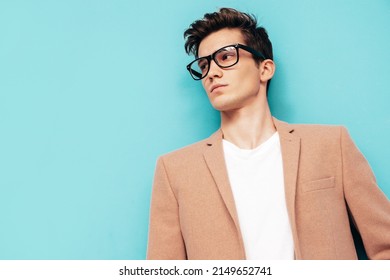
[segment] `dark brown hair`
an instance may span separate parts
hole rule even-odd
[[[210,13],[206,13],[203,18],[192,23],[184,33],[185,43],[185,49],[188,54],[194,54],[197,58],[198,54],[198,49],[200,44],[203,39],[212,33],[220,30],[224,28],[236,28],[240,29],[243,35],[246,45],[262,53],[266,59],[273,59],[272,43],[270,41],[266,30],[262,27],[257,25],[257,20],[255,16],[244,13],[231,8],[221,8],[218,12]],[[261,59],[259,58],[254,58],[258,63]]]

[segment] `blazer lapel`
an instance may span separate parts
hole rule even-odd
[[[298,171],[299,160],[300,150],[300,138],[293,134],[294,130],[293,125],[280,121],[274,118],[274,123],[279,134],[282,154],[285,189],[286,201],[289,217],[291,224],[294,241],[295,248],[296,258],[300,258],[299,242],[297,233],[296,222],[295,204],[296,192],[296,187]]]
[[[217,186],[221,196],[232,219],[233,220],[239,235],[242,248],[244,248],[236,208],[233,195],[230,184],[227,172],[224,156],[222,142],[222,132],[220,129],[207,139],[207,148],[204,154],[204,158]]]

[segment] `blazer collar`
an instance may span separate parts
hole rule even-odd
[[[298,237],[296,223],[295,204],[296,188],[300,149],[300,137],[294,134],[294,125],[273,118],[274,124],[279,134],[282,154],[286,202],[294,240],[296,258],[300,258],[299,242]],[[222,198],[235,224],[240,238],[240,243],[242,244],[244,259],[245,257],[244,248],[233,195],[227,173],[223,150],[222,142],[223,134],[221,129],[219,129],[206,140],[207,148],[204,153],[204,158],[215,181]]]
[[[294,135],[293,133],[295,129],[294,128],[295,126],[286,122],[277,119],[277,118],[273,117],[273,121],[276,128],[276,129],[281,137],[283,137],[287,140],[292,139],[292,140],[297,139],[299,139],[299,137]],[[223,135],[221,128],[215,132],[208,138],[206,140],[207,145],[210,146],[217,144],[222,141]]]

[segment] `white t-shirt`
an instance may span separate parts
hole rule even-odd
[[[282,160],[279,136],[277,132],[265,142],[256,148],[251,150],[242,149],[223,139],[223,146],[227,169],[237,211],[247,259],[266,259],[273,260],[294,259],[294,248],[292,234],[287,211],[284,187],[284,181]]]

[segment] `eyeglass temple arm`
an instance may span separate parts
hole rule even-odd
[[[264,55],[262,53],[255,50],[251,48],[241,44],[237,44],[237,46],[253,54],[254,55],[263,59],[266,59]]]

